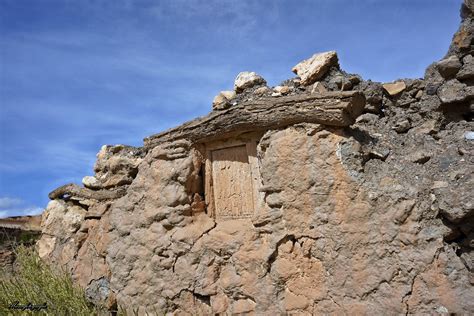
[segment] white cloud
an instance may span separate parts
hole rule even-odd
[[[264,9],[268,11],[272,7],[271,3],[264,6],[255,1],[233,0],[208,0],[204,1],[194,0],[176,0],[172,1],[164,1],[157,4],[150,10],[156,17],[163,17],[167,14],[171,13],[175,14],[179,14],[187,18],[198,17],[202,17],[203,16],[212,18],[225,17],[233,24],[243,26],[254,26],[258,18],[258,14]]]
[[[23,210],[25,216],[26,215],[37,215],[41,214],[44,210],[44,208],[38,207],[31,207]]]
[[[42,213],[44,209],[40,207],[32,205],[22,199],[9,197],[0,197],[0,218],[3,218],[13,216],[21,216],[38,215]]]
[[[0,209],[4,209],[14,207],[22,204],[23,201],[21,199],[6,197],[0,197]]]

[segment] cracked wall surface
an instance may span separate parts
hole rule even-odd
[[[305,122],[292,123],[265,129],[259,137],[256,156],[263,202],[251,217],[216,221],[205,203],[206,142],[181,139],[138,148],[121,145],[103,147],[98,155],[95,177],[85,177],[83,189],[73,184],[55,190],[42,221],[43,235],[37,246],[41,257],[68,270],[92,301],[104,303],[113,309],[117,305],[144,313],[209,314],[421,314],[474,313],[474,211],[472,195],[474,166],[473,133],[474,90],[472,2],[465,0],[461,11],[462,23],[445,58],[429,66],[423,79],[405,79],[389,85],[368,81],[340,70],[333,52],[324,67],[312,67],[325,73],[309,76],[320,81],[303,84],[298,77],[286,81],[271,90],[261,77],[255,77],[235,94],[221,93],[214,111],[223,111],[234,102],[245,104],[262,96],[280,98],[282,94],[297,95],[353,90],[365,94],[365,111],[349,126],[334,126]]]

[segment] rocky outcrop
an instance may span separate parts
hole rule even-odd
[[[143,147],[104,146],[99,153],[94,178],[84,179],[85,189],[71,184],[53,191],[42,222],[42,239],[37,243],[41,257],[68,270],[92,301],[106,303],[111,309],[116,304],[140,313],[221,314],[466,314],[474,313],[474,208],[472,204],[473,158],[472,4],[466,0],[462,10],[462,23],[445,58],[429,66],[423,79],[403,79],[384,84],[368,81],[340,69],[335,52],[316,55],[295,67],[299,77],[287,80],[272,89],[256,74],[241,75],[235,94],[221,94],[225,100],[207,116],[145,139]]]

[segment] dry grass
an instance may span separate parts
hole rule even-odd
[[[96,315],[138,316],[144,313],[139,313],[138,308],[129,308],[128,313],[126,308],[119,306],[116,312],[112,313],[103,307],[91,304],[86,298],[84,289],[74,284],[67,272],[55,271],[39,258],[31,243],[22,244],[20,243],[15,243],[14,251],[16,257],[14,273],[0,270],[0,315],[72,315],[70,316]],[[15,303],[19,306],[24,306],[30,303],[37,306],[36,310],[27,309],[23,310],[10,308]],[[145,316],[165,315],[155,310],[153,313],[145,312]],[[46,305],[46,309],[41,307]]]
[[[103,314],[99,308],[92,305],[86,300],[83,289],[73,284],[69,276],[64,272],[59,273],[54,271],[40,259],[32,247],[19,246],[15,249],[17,268],[14,274],[2,272],[0,272],[0,315],[94,315]],[[11,309],[10,305],[16,302],[20,305],[24,305],[31,303],[40,306],[46,304],[47,308],[35,311],[27,310],[23,311]]]

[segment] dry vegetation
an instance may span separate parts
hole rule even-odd
[[[88,303],[85,297],[83,289],[75,286],[69,276],[64,272],[59,272],[53,271],[50,267],[40,260],[36,253],[32,248],[21,245],[15,249],[16,257],[16,268],[14,274],[4,272],[0,271],[0,315],[13,315],[21,313],[24,315],[28,315],[32,314],[37,315],[86,315],[101,314],[100,309]],[[37,306],[37,310],[22,310],[9,308],[18,301],[18,306],[23,306],[29,303]],[[45,309],[40,306],[46,306]]]

